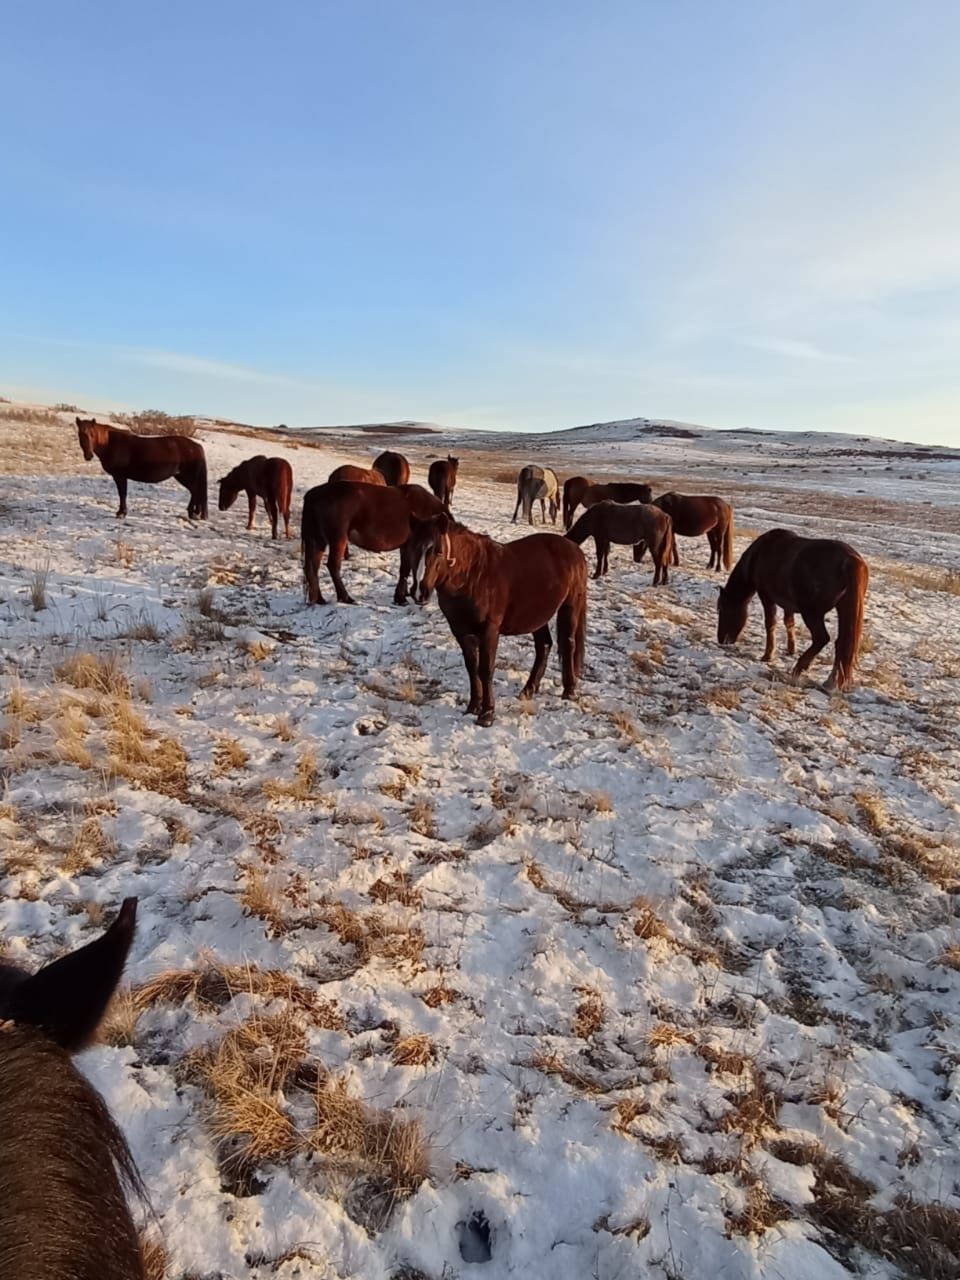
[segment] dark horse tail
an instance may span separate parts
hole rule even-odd
[[[312,509],[309,492],[304,501],[301,516],[301,551],[303,563],[304,583],[304,593],[308,604],[317,604],[320,600],[319,577],[318,573],[320,557],[327,547],[322,535],[318,536],[320,523],[318,515]]]
[[[206,520],[208,516],[208,486],[207,465],[205,452],[202,452],[197,468],[196,490],[194,494],[194,501],[197,512],[200,518]]]
[[[854,555],[848,559],[843,571],[844,591],[837,604],[838,622],[838,633],[835,648],[835,660],[833,676],[837,688],[842,689],[850,682],[858,660],[862,639],[864,619],[864,603],[869,580],[869,571],[866,563],[860,556]]]
[[[723,559],[724,567],[729,571],[732,567],[733,555],[733,545],[735,526],[733,509],[729,507],[729,515],[723,535]]]

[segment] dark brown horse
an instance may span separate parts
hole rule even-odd
[[[672,517],[674,536],[695,537],[707,534],[710,550],[710,557],[707,568],[719,570],[731,568],[734,531],[734,515],[732,507],[719,497],[702,495],[694,496],[668,492],[656,500],[655,504]],[[679,564],[679,555],[674,542],[673,564]]]
[[[569,530],[572,525],[575,512],[582,500],[582,496],[585,491],[593,483],[588,478],[580,475],[568,478],[563,485],[563,521],[565,530]]]
[[[759,594],[765,614],[766,644],[762,660],[769,663],[775,652],[776,607],[783,608],[788,642],[787,655],[795,655],[795,614],[799,611],[811,635],[811,644],[797,661],[792,674],[797,678],[830,641],[824,618],[831,609],[837,609],[838,626],[833,669],[824,687],[828,691],[845,688],[851,680],[858,658],[863,627],[865,597],[869,578],[868,565],[852,547],[841,541],[803,537],[785,529],[773,529],[757,537],[740,558],[718,598],[718,640],[722,645],[736,642],[746,625],[748,606],[754,594]]]
[[[442,503],[421,486],[413,485],[377,488],[365,483],[338,481],[314,487],[304,497],[301,526],[301,537],[306,595],[310,604],[325,604],[319,585],[319,571],[325,552],[329,551],[328,568],[339,602],[356,604],[343,585],[340,569],[349,542],[366,550],[381,552],[401,548],[400,574],[394,595],[395,603],[404,604],[408,595],[407,581],[412,567],[406,544],[410,538],[412,517],[426,518],[443,510]]]
[[[622,504],[605,501],[588,508],[565,536],[579,545],[592,536],[595,542],[597,561],[594,578],[598,579],[608,572],[609,551],[611,543],[634,546],[634,559],[639,563],[646,545],[650,548],[655,567],[653,585],[666,584],[673,543],[672,522],[669,516],[657,507],[649,504]]]
[[[446,509],[450,509],[452,496],[457,482],[459,462],[458,458],[448,455],[446,460],[439,459],[431,463],[428,472],[428,482],[431,489]]]
[[[384,451],[374,460],[372,467],[382,475],[386,484],[394,486],[409,484],[410,474],[410,467],[408,461],[402,454],[392,451]]]
[[[7,964],[0,965],[0,1276],[14,1280],[142,1280],[144,1269],[138,1237],[127,1203],[125,1188],[142,1197],[143,1189],[127,1144],[101,1096],[71,1062],[71,1055],[90,1044],[121,975],[135,930],[136,899],[126,899],[111,927],[98,939],[29,975]]]
[[[375,470],[371,468],[364,468],[350,464],[345,464],[334,469],[328,477],[328,483],[344,481],[359,483],[365,483],[380,486],[384,486],[388,483],[379,470]]]
[[[293,473],[290,464],[283,458],[257,455],[237,465],[219,483],[219,510],[226,511],[232,506],[241,490],[245,489],[248,501],[248,531],[254,528],[257,497],[261,498],[269,516],[273,538],[277,540],[279,518],[282,514],[286,539],[290,538],[290,514],[293,484]]]
[[[207,519],[207,468],[203,445],[182,435],[140,436],[125,430],[76,417],[80,445],[85,459],[98,458],[104,471],[114,478],[119,497],[118,517],[125,517],[127,513],[126,499],[128,481],[154,484],[174,478],[189,491],[188,518]]]
[[[499,636],[533,634],[536,658],[521,698],[537,694],[552,644],[549,622],[556,615],[564,698],[573,698],[582,673],[586,632],[587,568],[582,552],[565,539],[550,533],[533,534],[503,545],[463,527],[445,513],[426,521],[414,520],[409,555],[415,571],[422,566],[419,597],[423,604],[436,587],[439,604],[463,653],[470,684],[470,699],[465,713],[477,715],[477,723],[488,727],[496,714],[493,684]]]

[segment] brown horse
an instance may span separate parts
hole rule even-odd
[[[127,1144],[101,1096],[71,1062],[71,1055],[90,1044],[122,973],[135,930],[136,898],[126,899],[113,923],[103,936],[53,962],[31,976],[6,963],[0,965],[0,1276],[11,1280],[142,1280],[145,1271],[138,1237],[124,1191],[146,1198]]]
[[[564,529],[569,530],[573,523],[573,517],[582,500],[582,496],[585,491],[593,483],[588,478],[580,475],[568,478],[563,485],[563,501],[562,505]]]
[[[396,486],[408,484],[410,477],[410,467],[408,461],[402,454],[392,451],[384,451],[373,461],[372,468],[382,475],[387,485]]]
[[[139,436],[125,430],[76,417],[80,445],[85,459],[98,458],[104,471],[114,478],[119,497],[118,518],[127,516],[126,498],[128,480],[153,484],[174,478],[189,491],[188,518],[207,519],[207,467],[203,446],[198,442],[183,436]]]
[[[537,694],[552,644],[549,622],[556,614],[564,698],[573,698],[582,673],[586,632],[587,568],[583,554],[568,541],[551,533],[533,534],[503,545],[465,528],[444,513],[427,521],[414,520],[409,555],[415,571],[422,565],[419,599],[423,604],[435,586],[441,608],[462,651],[470,683],[470,699],[465,713],[477,715],[477,724],[488,727],[495,718],[493,680],[500,635],[533,634],[536,657],[521,698]]]
[[[648,504],[652,501],[652,491],[650,485],[630,482],[616,482],[607,484],[591,484],[583,491],[580,500],[585,509],[604,501],[610,501],[622,504],[634,502]]]
[[[567,533],[566,537],[580,546],[591,535],[595,542],[597,561],[594,578],[598,579],[608,572],[609,551],[611,543],[634,546],[634,560],[639,562],[646,546],[650,548],[655,567],[653,585],[666,584],[673,542],[672,522],[669,516],[657,507],[649,504],[622,504],[605,501],[588,508]]]
[[[788,640],[787,655],[795,655],[795,613],[800,613],[811,634],[811,644],[795,663],[793,677],[801,675],[830,640],[824,618],[831,609],[837,610],[838,624],[833,670],[824,687],[828,691],[844,688],[850,681],[859,655],[869,574],[867,564],[853,548],[842,541],[806,538],[785,529],[773,529],[757,537],[741,556],[726,585],[720,589],[718,601],[718,642],[727,645],[737,641],[746,625],[748,606],[754,594],[759,594],[764,609],[766,644],[762,660],[769,663],[775,652],[776,608],[782,607]]]
[[[328,483],[344,481],[384,486],[388,483],[379,470],[375,470],[371,468],[364,468],[350,464],[345,464],[334,469],[328,477]]]
[[[219,511],[226,511],[233,505],[241,489],[246,491],[248,502],[248,531],[254,528],[257,497],[262,499],[270,520],[273,539],[277,539],[279,516],[283,517],[286,539],[290,538],[290,514],[293,484],[293,473],[290,464],[283,458],[257,455],[237,465],[219,483]]]
[[[446,460],[439,459],[431,463],[428,472],[428,482],[431,489],[446,509],[450,509],[452,496],[457,482],[459,462],[458,458],[448,455]]]
[[[318,575],[325,551],[329,551],[328,568],[339,603],[356,603],[343,586],[340,569],[349,542],[366,550],[381,552],[401,548],[400,574],[394,595],[394,603],[404,604],[408,595],[407,581],[412,567],[406,543],[411,536],[411,517],[425,518],[443,511],[442,504],[423,487],[416,485],[377,488],[365,483],[339,481],[313,487],[304,497],[301,526],[301,536],[306,596],[310,604],[325,604],[320,588]]]
[[[719,570],[731,568],[734,531],[734,516],[732,507],[717,496],[691,496],[669,491],[656,500],[655,504],[672,517],[674,536],[695,537],[707,534],[710,550],[710,557],[707,568]],[[679,564],[679,555],[674,541],[673,564]]]

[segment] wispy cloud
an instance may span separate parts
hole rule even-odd
[[[740,340],[741,344],[750,348],[792,360],[817,363],[848,363],[850,357],[828,351],[808,341],[770,336],[766,337],[749,336]]]
[[[247,366],[159,348],[127,347],[113,347],[112,352],[116,357],[133,363],[199,377],[241,382],[304,388],[312,385],[304,380]]]

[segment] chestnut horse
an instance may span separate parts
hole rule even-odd
[[[328,483],[345,481],[370,484],[378,486],[384,486],[388,483],[380,471],[369,468],[364,468],[351,464],[345,464],[334,469],[328,477]]]
[[[262,499],[270,520],[273,539],[277,539],[279,516],[283,517],[286,539],[290,538],[290,514],[293,484],[293,473],[289,462],[282,458],[257,455],[237,465],[219,483],[219,511],[226,511],[233,505],[241,489],[246,491],[248,502],[248,531],[254,528],[257,497]]]
[[[640,562],[645,548],[649,545],[655,568],[653,585],[666,584],[673,543],[672,522],[669,516],[657,507],[649,504],[622,504],[605,501],[588,508],[567,533],[566,537],[579,545],[592,536],[595,542],[597,562],[594,580],[608,573],[609,550],[611,543],[634,546],[634,560]]]
[[[731,568],[734,531],[734,516],[732,507],[717,496],[691,496],[669,491],[656,500],[655,504],[672,517],[674,536],[695,537],[707,534],[710,550],[710,557],[707,568],[719,570]],[[674,541],[673,564],[679,564],[679,555]]]
[[[575,512],[582,500],[583,493],[593,483],[588,478],[580,475],[567,478],[563,485],[563,501],[562,505],[564,530],[569,530],[572,525]]]
[[[494,676],[499,636],[533,634],[536,658],[520,697],[527,698],[537,694],[552,644],[549,622],[556,614],[564,699],[573,698],[582,673],[586,632],[587,568],[582,552],[568,541],[551,533],[535,533],[503,545],[456,524],[445,512],[428,520],[412,520],[410,559],[415,571],[422,566],[419,597],[422,604],[436,587],[439,604],[462,651],[470,683],[470,699],[465,713],[477,715],[477,724],[488,727],[495,719]]]
[[[383,451],[373,462],[372,469],[380,473],[387,485],[397,486],[409,483],[410,475],[410,467],[408,461],[402,454],[392,451]]]
[[[304,497],[301,524],[301,540],[306,597],[310,604],[324,604],[318,576],[324,553],[328,551],[328,568],[339,602],[355,604],[342,582],[340,568],[349,542],[366,550],[381,552],[401,549],[400,574],[394,595],[394,603],[404,604],[408,595],[407,580],[412,569],[406,545],[411,533],[411,517],[425,518],[443,511],[442,503],[421,486],[411,485],[379,488],[363,482],[336,481],[311,488]]]
[[[135,930],[136,898],[126,899],[109,929],[97,939],[49,964],[31,976],[6,962],[0,965],[0,1274],[8,1280],[143,1280],[145,1270],[138,1237],[124,1189],[145,1200],[144,1190],[126,1142],[100,1095],[71,1061],[71,1055],[90,1044],[120,979]]]
[[[864,621],[864,603],[869,577],[868,565],[854,549],[843,541],[807,538],[778,527],[759,536],[745,550],[724,587],[720,589],[718,601],[718,643],[733,644],[746,626],[748,606],[754,594],[759,594],[764,612],[767,643],[761,660],[769,663],[775,652],[776,608],[783,608],[788,657],[795,654],[795,613],[799,612],[811,634],[811,644],[799,658],[792,672],[795,678],[804,672],[830,640],[824,618],[831,609],[837,610],[838,628],[833,669],[824,687],[828,692],[848,686],[858,659]]]
[[[174,478],[189,491],[188,518],[207,519],[207,467],[203,446],[197,441],[178,435],[138,436],[129,431],[76,417],[80,445],[85,459],[98,458],[104,471],[114,478],[119,497],[118,518],[127,516],[126,496],[128,480],[153,484]]]
[[[439,459],[431,463],[428,472],[428,482],[432,491],[449,511],[452,497],[457,481],[459,463],[459,459],[448,455],[446,460]]]

